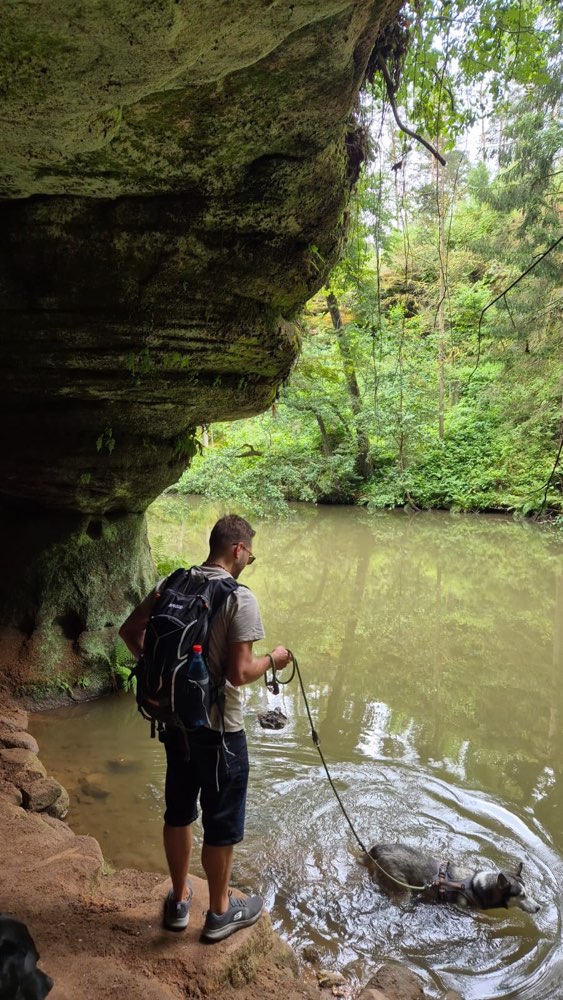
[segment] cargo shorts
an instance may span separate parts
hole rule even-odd
[[[212,846],[231,846],[243,840],[249,764],[245,730],[222,733],[205,728],[186,734],[178,728],[167,728],[161,737],[165,747],[167,759],[165,790],[166,808],[163,821],[169,826],[180,827],[191,825],[198,818],[198,798],[201,806],[204,843]]]

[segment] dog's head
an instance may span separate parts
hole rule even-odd
[[[0,914],[0,1000],[43,1000],[52,989],[53,983],[50,977],[35,967],[39,956],[32,938],[24,924],[4,914]]]
[[[507,908],[517,907],[528,913],[537,913],[541,907],[526,891],[521,875],[523,864],[520,863],[515,873],[499,872],[497,879],[497,886],[501,896],[501,904]]]

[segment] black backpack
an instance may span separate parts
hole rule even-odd
[[[208,632],[214,617],[230,594],[239,587],[233,577],[207,578],[200,567],[194,566],[189,569],[178,569],[168,577],[154,607],[146,629],[142,656],[133,671],[136,681],[136,699],[139,712],[151,722],[151,737],[157,728],[161,731],[166,725],[179,727],[189,731],[202,726],[209,726],[209,712],[212,705],[218,701],[224,682],[220,685],[213,684],[205,663],[208,645]],[[203,697],[201,687],[188,679],[194,644],[203,647],[205,679]]]

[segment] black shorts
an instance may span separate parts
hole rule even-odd
[[[167,763],[165,790],[166,809],[164,819],[167,825],[177,827],[191,825],[198,817],[197,801],[199,796],[201,805],[204,843],[213,846],[229,846],[240,842],[243,838],[249,765],[245,730],[225,734],[206,729],[188,734],[189,754],[186,745],[186,736],[178,729],[169,729],[161,736],[166,749]]]

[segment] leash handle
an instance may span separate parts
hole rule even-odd
[[[293,668],[289,677],[285,680],[278,678],[275,665],[272,654],[268,652],[265,654],[270,660],[272,675],[271,679],[268,678],[268,670],[264,675],[264,681],[267,688],[275,695],[279,694],[280,688],[280,684],[284,686],[292,682],[296,671],[296,663],[291,650],[288,649],[293,661]]]
[[[274,660],[272,654],[268,652],[265,655],[269,658],[272,672],[272,680],[268,679],[268,671],[266,670],[264,677],[264,681],[267,688],[275,695],[279,695],[279,683],[276,676],[276,670]]]

